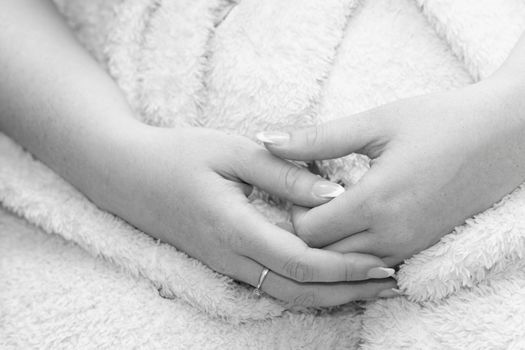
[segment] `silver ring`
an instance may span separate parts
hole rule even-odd
[[[259,278],[259,280],[256,289],[254,290],[254,294],[257,296],[261,296],[261,287],[269,271],[269,269],[267,268],[263,268],[263,269]]]

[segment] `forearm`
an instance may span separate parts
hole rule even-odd
[[[37,0],[0,0],[0,98],[0,129],[86,194],[96,196],[95,187],[102,191],[111,170],[109,166],[119,154],[115,151],[123,148],[122,141],[140,124],[132,119],[130,110],[121,92],[111,79],[75,40],[49,1]]]

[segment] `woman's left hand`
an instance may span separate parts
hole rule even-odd
[[[333,121],[317,127],[289,133],[261,133],[260,137],[270,152],[282,158],[297,160],[320,160],[344,156],[352,152],[365,154],[372,159],[370,171],[355,185],[351,187],[342,195],[327,203],[311,209],[296,207],[293,219],[296,233],[312,247],[322,247],[341,252],[363,252],[382,257],[389,265],[394,265],[437,242],[440,238],[469,217],[488,208],[525,180],[525,96],[521,85],[513,85],[511,77],[495,78],[455,91],[403,100],[363,113]]]

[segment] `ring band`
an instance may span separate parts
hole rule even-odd
[[[268,268],[264,268],[261,273],[256,289],[254,290],[254,294],[257,296],[261,296],[261,287],[269,271],[269,269]]]

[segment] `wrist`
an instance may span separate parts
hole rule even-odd
[[[131,117],[126,116],[122,118],[112,118],[103,125],[96,136],[96,142],[92,142],[83,155],[85,171],[81,171],[72,182],[76,186],[98,206],[113,213],[125,203],[129,198],[130,185],[128,186],[130,178],[129,172],[137,167],[133,167],[137,161],[135,147],[150,127]]]

